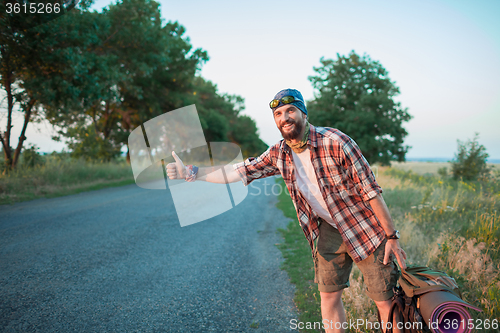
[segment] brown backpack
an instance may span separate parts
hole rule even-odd
[[[395,288],[395,294],[393,298],[389,317],[392,323],[385,333],[393,333],[395,327],[397,322],[412,323],[409,325],[403,325],[403,331],[406,333],[414,333],[431,332],[420,312],[419,296],[429,292],[440,291],[445,291],[450,292],[461,298],[461,294],[456,281],[445,273],[423,266],[409,266],[407,269],[402,271],[398,281],[399,286]]]

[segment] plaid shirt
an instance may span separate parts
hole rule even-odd
[[[368,201],[383,191],[377,183],[368,163],[354,141],[349,137],[337,129],[310,126],[310,132],[308,142],[311,158],[321,192],[330,213],[354,261],[358,262],[368,257],[383,241],[385,234]],[[250,158],[240,163],[235,164],[234,168],[242,179],[244,185],[248,185],[253,180],[275,175],[281,174],[286,184],[297,212],[298,220],[314,254],[314,241],[319,234],[318,225],[319,216],[312,209],[298,188],[294,172],[294,166],[291,148],[282,140],[256,158]]]

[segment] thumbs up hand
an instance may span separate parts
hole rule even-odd
[[[167,166],[167,174],[170,179],[184,179],[186,176],[186,168],[181,159],[177,156],[175,152],[173,150],[172,155],[174,157],[175,161],[174,163],[169,163]]]

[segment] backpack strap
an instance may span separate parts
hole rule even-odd
[[[408,328],[404,327],[404,332],[411,333],[422,333],[414,323],[422,323],[422,327],[424,328],[424,332],[427,327],[425,322],[420,314],[414,297],[405,296],[405,313],[404,317],[405,323],[409,322],[413,324]]]
[[[397,287],[395,290],[395,294],[393,297],[388,319],[392,323],[392,327],[387,329],[385,333],[394,333],[398,320],[403,321],[403,333],[415,333],[430,332],[424,320],[419,312],[415,297],[407,296],[401,287]],[[423,330],[419,330],[417,325],[411,325],[408,329],[404,324],[408,322],[413,323],[422,323]],[[378,314],[379,321],[380,323],[380,314]]]
[[[404,317],[403,315],[405,307],[405,302],[403,296],[400,294],[396,294],[393,299],[389,313],[388,319],[392,324],[390,328],[387,328],[386,333],[393,333],[393,331],[394,327],[397,322],[395,324],[395,319]],[[379,322],[381,322],[380,318],[380,314],[379,317]]]

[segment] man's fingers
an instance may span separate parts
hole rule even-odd
[[[396,257],[396,259],[401,269],[406,270],[406,265],[405,261],[407,257],[405,252],[404,251],[399,245],[398,243],[394,244],[391,244],[387,243],[385,249],[384,261],[384,265],[388,264],[391,253],[393,253]]]
[[[406,270],[407,267],[406,266],[405,259],[403,259],[401,254],[397,253],[396,252],[396,256],[399,266],[402,268],[400,269]]]
[[[386,246],[385,249],[385,253],[383,263],[385,265],[387,265],[389,260],[391,250],[390,247]]]
[[[177,179],[177,168],[175,163],[168,163],[166,169],[167,167],[167,174],[170,179]]]
[[[177,164],[178,163],[182,163],[181,159],[176,155],[175,151],[172,151],[172,155],[174,158]]]
[[[179,178],[183,178],[185,175],[185,167],[182,161],[177,155],[174,150],[173,152],[172,150],[172,156],[173,156],[175,160],[175,164]]]
[[[394,252],[396,256],[397,261],[402,270],[406,270],[407,267],[405,262],[406,258],[406,254],[403,249],[399,247]]]

